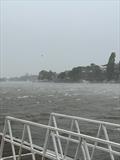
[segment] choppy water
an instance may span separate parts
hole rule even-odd
[[[71,115],[80,116],[87,118],[102,120],[118,123],[120,124],[120,84],[94,84],[64,83],[42,83],[22,82],[1,82],[0,85],[0,131],[2,131],[5,116],[9,116],[8,115],[33,121],[48,124],[49,114],[52,112],[62,113]]]
[[[54,112],[62,113],[79,116],[90,118],[101,119],[106,119],[112,121],[119,122],[120,118],[120,84],[76,84],[68,83],[70,84],[62,83],[42,83],[22,82],[0,82],[0,118],[3,122],[4,117],[7,115],[23,118],[39,122],[48,121],[49,113]]]

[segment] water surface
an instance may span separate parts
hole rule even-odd
[[[49,116],[51,112],[54,112],[89,118],[111,122],[120,124],[120,84],[107,84],[73,83],[50,83],[16,82],[1,82],[0,85],[0,131],[4,130],[3,129],[3,125],[5,116],[13,116],[17,118],[20,118],[36,122],[41,123],[47,124],[48,122]],[[87,124],[82,123],[81,127],[83,131],[90,135],[96,133],[96,128]],[[36,134],[37,131],[33,133],[35,139],[38,143],[38,140],[42,140],[42,137],[45,133]],[[112,139],[118,140],[117,135],[120,134],[112,131]],[[60,120],[60,123],[65,127],[67,127],[67,121],[63,120],[64,121]],[[18,125],[14,125],[18,132],[20,127],[18,123]]]

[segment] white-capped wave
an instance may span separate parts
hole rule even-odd
[[[26,96],[28,95],[24,96],[18,96],[17,99],[21,99],[28,98],[31,96]]]

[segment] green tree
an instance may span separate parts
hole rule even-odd
[[[118,79],[120,82],[120,62],[119,60],[118,69]]]
[[[72,81],[79,81],[81,79],[81,75],[82,69],[81,67],[77,67],[73,68],[70,72],[69,70],[69,76]]]
[[[66,72],[62,72],[58,75],[58,79],[63,80],[67,79],[66,78]]]
[[[115,52],[112,52],[109,58],[106,71],[107,71],[106,75],[107,73],[107,79],[110,80],[114,79],[114,71],[115,63],[115,59],[116,55]]]
[[[51,80],[49,81],[54,80],[55,80],[56,76],[56,73],[51,71],[41,70],[43,71],[39,72],[39,74],[38,79],[41,80]]]
[[[90,65],[90,77],[91,79],[89,80],[94,81],[101,81],[102,79],[101,70],[99,66],[93,63]]]

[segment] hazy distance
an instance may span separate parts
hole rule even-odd
[[[99,65],[106,64],[110,55],[112,51],[116,52],[116,61],[118,61],[120,57],[120,14],[119,15],[120,9],[120,1],[118,0],[77,0],[48,0],[7,0],[1,0],[0,3],[1,10],[0,17],[0,31],[1,29],[0,35],[1,39],[0,44],[0,73],[2,77],[20,76],[26,73],[33,74],[38,74],[39,71],[44,69],[59,72],[66,70],[69,70],[76,66],[84,65],[88,65],[91,63],[95,63]]]

